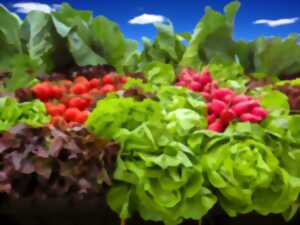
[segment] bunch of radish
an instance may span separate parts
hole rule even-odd
[[[54,125],[67,125],[72,126],[75,124],[83,124],[86,120],[89,114],[92,105],[94,105],[98,99],[110,92],[113,92],[121,89],[123,85],[127,80],[127,76],[121,76],[113,73],[105,75],[101,78],[94,78],[89,80],[83,76],[77,76],[74,81],[68,80],[52,81],[54,82],[47,81],[36,84],[32,89],[35,96],[39,99],[44,102],[48,113],[52,117],[51,124]]]
[[[202,72],[198,73],[193,70],[189,69],[185,69],[179,74],[176,85],[185,87],[199,93],[206,99],[208,111],[207,122],[208,120],[208,129],[212,131],[219,132],[223,132],[230,122],[234,120],[245,122],[258,123],[262,121],[267,115],[267,111],[263,108],[261,106],[258,100],[250,96],[244,95],[238,95],[232,90],[228,88],[220,88],[217,83],[217,82],[213,80],[208,68],[204,68]]]

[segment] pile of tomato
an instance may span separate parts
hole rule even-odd
[[[105,75],[101,78],[96,78],[88,79],[83,76],[78,76],[73,80],[45,81],[37,84],[32,87],[32,91],[37,98],[44,102],[46,108],[48,113],[51,117],[51,125],[61,125],[63,124],[71,126],[75,124],[83,124],[86,120],[90,112],[91,108],[96,102],[100,98],[110,92],[114,92],[120,90],[127,80],[127,77],[113,73]]]

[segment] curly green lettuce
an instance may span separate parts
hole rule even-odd
[[[8,130],[18,123],[22,123],[27,125],[31,127],[41,127],[49,123],[50,119],[47,114],[46,109],[44,105],[41,101],[37,100],[22,103],[18,103],[14,98],[8,97],[2,97],[0,100],[0,132]]]
[[[296,201],[300,192],[300,179],[296,177],[291,176],[285,169],[280,166],[280,162],[273,153],[273,149],[263,142],[253,138],[238,136],[228,136],[228,138],[220,138],[208,140],[206,151],[201,158],[202,165],[210,183],[217,191],[218,198],[223,209],[231,216],[235,216],[241,213],[247,213],[255,211],[263,215],[271,213],[286,213]]]
[[[202,129],[206,126],[205,117],[201,112],[205,112],[203,104],[194,104],[195,108],[199,107],[199,111],[191,109],[193,104],[187,103],[174,105],[170,108],[165,109],[161,103],[148,99],[141,102],[128,98],[116,98],[105,99],[99,102],[96,108],[91,114],[87,122],[89,130],[99,136],[114,139],[121,144],[122,148],[117,161],[117,166],[114,176],[114,184],[108,194],[108,205],[124,219],[129,218],[136,210],[144,220],[162,221],[166,224],[179,224],[185,219],[201,219],[216,202],[216,198],[208,188],[202,171],[202,167],[194,153],[186,144],[188,134],[198,129]],[[173,102],[177,96],[174,92]]]

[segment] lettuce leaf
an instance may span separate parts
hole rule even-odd
[[[235,50],[235,46],[234,42],[232,38],[232,34],[234,19],[236,13],[240,6],[239,1],[235,1],[225,6],[224,10],[225,14],[223,15],[213,10],[209,7],[206,7],[205,14],[197,25],[193,33],[192,38],[180,62],[180,66],[190,67],[195,69],[199,69],[202,64],[206,64],[213,60],[216,62],[230,62],[234,60]]]
[[[30,101],[32,102],[17,103],[16,100],[10,97],[2,97],[0,100],[0,132],[7,131],[18,123],[22,123],[35,128],[44,126],[49,123],[50,119],[47,114],[44,104],[38,100]]]

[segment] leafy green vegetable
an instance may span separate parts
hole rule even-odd
[[[12,57],[16,54],[18,54],[22,53],[22,49],[21,42],[19,36],[20,32],[21,20],[15,14],[11,13],[2,5],[0,5],[0,39],[1,43],[0,50],[0,72],[3,71],[7,71],[9,68],[10,61]]]
[[[9,92],[14,92],[16,89],[21,88],[31,87],[35,82],[35,79],[37,75],[41,72],[42,68],[40,64],[35,60],[31,59],[29,56],[25,55],[17,55],[11,60],[12,66],[11,65],[12,68],[10,76],[6,81],[5,79],[5,90]]]
[[[49,123],[50,119],[47,115],[46,110],[44,105],[41,101],[37,100],[31,101],[32,102],[17,103],[16,100],[10,97],[2,97],[0,100],[0,132],[6,131],[18,123],[23,123],[31,127],[41,127]]]
[[[206,188],[201,166],[192,151],[185,143],[190,132],[206,127],[206,121],[202,113],[206,111],[204,101],[198,95],[194,96],[188,91],[181,88],[177,91],[175,87],[161,86],[159,98],[167,100],[168,93],[176,90],[178,94],[174,93],[169,105],[159,103],[149,99],[139,102],[129,98],[110,98],[100,101],[88,119],[87,126],[91,132],[103,137],[112,138],[121,143],[122,149],[118,159],[117,168],[114,175],[115,182],[108,195],[108,202],[112,209],[118,212],[122,219],[129,218],[134,211],[138,211],[145,220],[163,221],[167,224],[178,224],[185,218],[200,219],[214,204],[217,198]],[[184,100],[183,95],[189,96],[189,100]],[[115,195],[123,195],[121,199]],[[198,112],[192,109],[199,109]],[[201,102],[197,103],[196,99]]]
[[[298,43],[298,35],[290,35],[287,39],[283,40],[276,37],[268,39],[262,38],[258,38],[255,42],[254,55],[253,62],[254,60],[255,71],[264,73],[268,76],[273,75],[271,74],[278,75],[287,75],[296,73],[300,71],[300,47]]]
[[[130,58],[135,51],[137,47],[137,43],[132,41],[126,40],[120,30],[117,24],[113,22],[102,16],[95,18],[91,25],[92,37],[94,45],[97,49],[103,56],[109,64],[113,65],[117,68],[122,68]]]
[[[247,83],[249,79],[246,75],[245,77],[244,71],[242,66],[236,63],[231,63],[227,64],[209,64],[208,66],[209,70],[213,76],[214,79],[218,81],[218,83],[222,86],[226,86],[236,90],[237,91],[244,91],[245,89],[246,83]]]
[[[173,67],[169,64],[164,64],[160,62],[153,62],[148,64],[143,68],[143,70],[144,72],[146,77],[150,83],[157,85],[166,84],[170,84],[175,81],[175,73]]]
[[[201,20],[197,25],[192,36],[192,38],[184,54],[180,63],[181,67],[182,66],[190,67],[195,69],[199,69],[201,64],[205,63],[206,64],[212,60],[215,62],[230,62],[234,60],[235,51],[235,47],[234,43],[232,39],[232,34],[234,19],[236,13],[240,6],[239,2],[235,1],[224,7],[225,15],[223,15],[213,10],[209,7],[206,8],[205,13]]]
[[[231,216],[235,216],[239,213],[247,213],[254,210],[261,214],[266,215],[270,213],[285,213],[289,208],[297,199],[300,192],[300,179],[295,177],[290,176],[286,170],[280,167],[279,161],[273,153],[271,148],[262,141],[255,140],[249,136],[241,137],[232,135],[225,139],[223,138],[216,141],[213,139],[202,145],[204,147],[201,159],[204,169],[212,186],[218,190],[218,197],[222,207]]]
[[[0,132],[6,131],[14,125],[16,124],[16,122],[20,116],[21,115],[21,111],[16,102],[13,98],[6,97],[2,97],[1,99],[0,97]]]
[[[186,48],[185,47],[182,42],[182,38],[178,38],[179,36],[174,31],[173,27],[171,23],[167,24],[158,23],[154,24],[157,31],[157,35],[153,43],[151,43],[151,40],[145,37],[143,38],[144,48],[141,54],[140,61],[139,63],[141,68],[149,63],[151,63],[154,61],[158,61],[162,63],[166,63],[171,64],[176,67],[183,55]],[[184,36],[188,36],[186,33]]]

